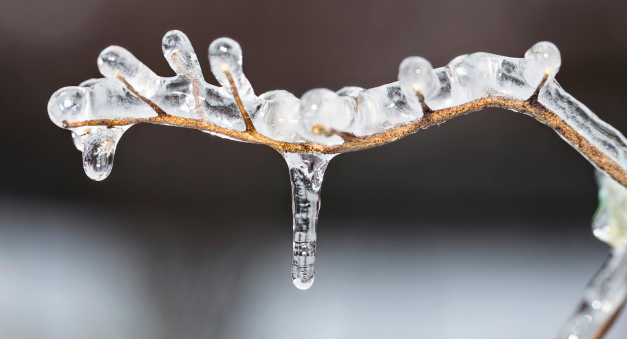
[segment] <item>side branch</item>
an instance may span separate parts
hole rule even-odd
[[[238,107],[243,117],[245,124],[247,132],[251,132],[255,131],[255,128],[251,118],[250,117],[243,104],[240,97],[236,86],[233,78],[229,69],[228,64],[222,64],[222,70],[225,74],[227,78],[230,85],[230,88],[235,99]]]

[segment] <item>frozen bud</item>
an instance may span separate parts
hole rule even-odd
[[[347,131],[354,119],[354,108],[349,103],[350,98],[341,97],[334,92],[327,89],[314,89],[307,92],[302,96],[299,107],[301,119],[304,125],[305,130],[311,131],[315,134],[324,134],[324,131],[329,131],[332,129],[338,131]]]
[[[220,38],[213,41],[209,47],[209,59],[212,72],[222,87],[231,92],[231,87],[226,72],[230,73],[238,93],[246,108],[252,111],[259,100],[255,95],[251,85],[243,73],[242,62],[242,51],[239,44],[235,41],[229,38]]]
[[[177,30],[173,30],[166,33],[162,40],[162,47],[163,53],[170,66],[178,74],[191,74],[196,78],[202,79],[203,77],[198,60],[190,41],[185,34]]]
[[[281,140],[292,140],[299,129],[300,125],[299,112],[299,108],[300,100],[291,93],[284,90],[274,90],[260,95],[260,99],[267,100],[263,108],[265,112],[263,123],[272,137]]]
[[[81,87],[65,87],[54,93],[50,99],[47,107],[50,119],[59,127],[66,128],[65,124],[82,120],[87,119],[87,103],[88,97],[86,89]]]
[[[297,99],[293,94],[285,90],[273,90],[264,93],[260,95],[260,98],[264,100],[277,100],[283,98],[293,98]]]
[[[552,79],[559,70],[561,63],[561,58],[559,50],[553,43],[547,42],[538,42],[525,53],[524,60],[524,69],[523,74],[527,82],[532,86],[539,86],[545,75],[547,75],[548,79]]]
[[[83,146],[83,165],[85,172],[90,179],[97,181],[101,181],[108,177],[112,169],[115,151],[119,140],[123,132],[117,129],[101,128],[93,131],[82,138]]]
[[[98,59],[98,66],[100,71],[106,78],[122,80],[130,85],[135,90],[143,96],[148,97],[154,95],[160,84],[161,80],[158,76],[142,63],[137,58],[124,48],[117,46],[110,46],[101,52]]]
[[[243,76],[242,65],[242,51],[240,45],[235,41],[229,38],[223,38],[215,39],[209,46],[209,59],[211,67],[211,70],[218,81],[225,88],[230,89],[230,85],[225,73],[227,71],[229,71],[235,80],[239,77]]]
[[[399,68],[399,73],[398,77],[401,89],[404,95],[410,98],[415,98],[417,91],[427,99],[435,94],[439,81],[435,73],[431,64],[423,57],[407,57],[401,64]]]

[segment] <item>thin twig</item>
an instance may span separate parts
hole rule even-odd
[[[221,69],[226,75],[230,85],[232,93],[236,101],[238,107],[243,117],[245,124],[247,132],[254,132],[255,128],[253,123],[241,100],[236,86],[232,76],[230,72],[228,64],[222,64]]]

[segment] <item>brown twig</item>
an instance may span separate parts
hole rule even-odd
[[[202,105],[200,101],[200,93],[198,83],[195,77],[188,71],[185,68],[181,63],[179,55],[179,52],[175,52],[171,56],[176,65],[178,72],[185,74],[192,83],[193,89],[193,95],[198,113],[201,120],[206,121],[205,115],[201,114],[203,113]]]
[[[423,113],[423,115],[426,115],[433,112],[433,111],[425,102],[425,98],[421,92],[421,88],[419,86],[415,85],[414,84],[413,89],[420,103]]]
[[[256,132],[255,128],[251,119],[242,102],[240,97],[236,86],[232,76],[230,72],[228,64],[224,64],[220,67],[227,77],[231,88],[231,91],[236,101],[238,107],[243,117],[245,124],[247,132]]]

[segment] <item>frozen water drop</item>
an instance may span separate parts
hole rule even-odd
[[[310,278],[307,278],[307,274],[305,274],[295,279],[293,277],[293,283],[298,289],[302,290],[306,290],[310,288],[313,284],[315,277],[313,270],[309,274]]]
[[[558,49],[552,42],[538,42],[525,53],[524,60],[524,68],[523,75],[528,83],[533,86],[538,86],[546,74],[548,75],[548,79],[552,79],[559,70],[561,63],[561,57]]]
[[[435,73],[431,64],[425,58],[413,56],[407,58],[400,64],[398,77],[401,89],[404,95],[409,98],[416,98],[416,92],[419,92],[427,99],[433,96],[439,86],[439,81]]]
[[[115,129],[101,128],[85,136],[83,142],[84,146],[83,153],[83,165],[85,172],[90,179],[97,181],[103,180],[108,177],[112,169],[117,143],[122,135],[122,131]]]
[[[162,79],[158,76],[142,63],[132,54],[127,50],[118,46],[110,46],[101,52],[98,59],[98,66],[101,73],[108,79],[117,79],[121,78],[136,91],[145,97],[152,97],[158,90]]]
[[[82,152],[83,150],[83,146],[82,142],[80,138],[76,133],[72,131],[71,134],[72,134],[72,138],[74,145],[77,149],[78,150]]]
[[[320,206],[320,195],[323,176],[329,162],[335,155],[317,154],[295,154],[287,153],[283,155],[287,162],[289,168],[292,191],[293,229],[293,246],[292,279],[295,286],[301,290],[308,289],[313,283],[315,276],[315,267],[318,217]]]
[[[348,97],[341,97],[334,92],[327,89],[314,89],[305,93],[302,97],[300,103],[300,114],[302,122],[306,131],[312,134],[312,130],[315,126],[322,127],[328,131],[332,129],[338,131],[347,131],[353,122],[355,114],[355,109],[349,105]]]
[[[259,125],[255,120],[256,125],[260,126],[264,126],[266,130],[272,138],[279,140],[294,140],[296,135],[300,129],[299,114],[298,116],[299,99],[289,92],[284,90],[277,90],[263,93],[260,98],[267,101],[263,107],[264,115],[258,114],[259,118],[263,118]]]

